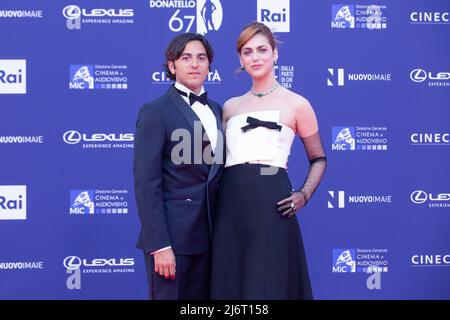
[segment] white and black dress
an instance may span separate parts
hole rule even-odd
[[[312,292],[308,274],[307,265],[298,219],[283,217],[277,210],[277,202],[291,195],[292,187],[286,171],[286,164],[295,135],[291,128],[279,122],[280,114],[279,110],[250,112],[232,117],[227,121],[226,138],[227,149],[225,169],[220,186],[215,217],[215,224],[213,236],[211,294],[212,299],[248,300],[271,299],[312,299]],[[321,180],[325,165],[319,170],[312,168],[317,163],[326,162],[321,148],[323,161],[313,161],[304,185],[309,184],[308,200]]]

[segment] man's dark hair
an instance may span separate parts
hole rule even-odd
[[[166,61],[164,65],[165,71],[169,79],[175,80],[177,78],[170,71],[168,66],[168,62],[177,60],[183,52],[188,42],[193,41],[200,41],[203,45],[206,51],[207,57],[208,57],[209,65],[212,63],[214,54],[212,47],[204,36],[199,34],[193,33],[185,33],[177,36],[172,39],[167,48],[165,52]]]

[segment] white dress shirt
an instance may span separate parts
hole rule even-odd
[[[196,114],[200,120],[207,134],[211,144],[212,149],[214,152],[217,144],[217,125],[216,118],[210,107],[199,102],[200,101],[195,101],[191,108]],[[175,81],[175,87],[179,90],[185,92],[188,96],[181,95],[186,102],[189,108],[189,97],[188,97],[191,93],[194,94],[192,91],[185,86]],[[203,86],[199,95],[205,92]]]

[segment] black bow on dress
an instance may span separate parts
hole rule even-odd
[[[264,121],[254,118],[249,116],[248,118],[247,116],[247,123],[249,124],[241,128],[243,132],[259,127],[265,127],[269,129],[274,129],[280,131],[281,131],[282,127],[282,126],[276,123],[277,122]]]

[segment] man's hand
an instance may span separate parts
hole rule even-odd
[[[175,280],[176,267],[176,263],[174,254],[172,248],[165,250],[154,254],[154,271],[160,275],[161,276],[163,276],[167,279]]]

